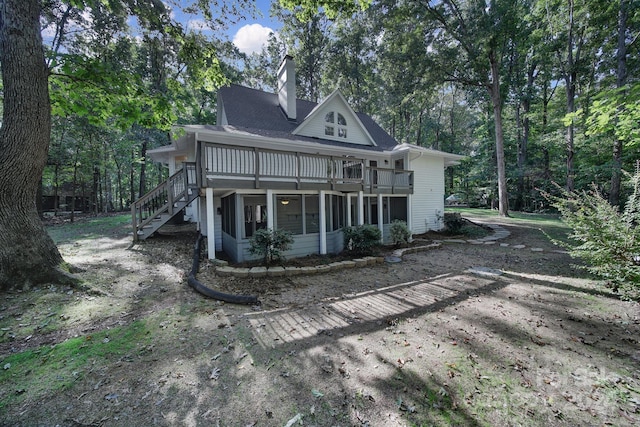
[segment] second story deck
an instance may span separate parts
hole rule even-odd
[[[254,147],[244,147],[202,142],[199,148],[201,161],[199,165],[203,186],[215,188],[252,189],[265,188],[287,190],[303,190],[310,189],[346,191],[362,191],[366,193],[407,194],[413,193],[413,171],[374,167],[368,167],[366,160],[347,156],[332,156],[289,151],[280,151]]]

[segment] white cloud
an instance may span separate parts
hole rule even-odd
[[[254,24],[249,24],[242,27],[238,30],[233,39],[233,42],[238,49],[242,52],[248,54],[259,52],[268,41],[269,34],[275,31],[269,27],[265,27],[256,23]]]

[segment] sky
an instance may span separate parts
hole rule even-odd
[[[267,43],[270,32],[277,32],[281,25],[277,20],[270,18],[269,13],[272,0],[256,0],[255,3],[259,12],[257,17],[253,17],[249,15],[236,20],[239,22],[229,24],[226,33],[228,37],[238,48],[242,52],[248,54],[255,52],[260,52],[262,47]],[[172,17],[182,23],[187,29],[191,29],[195,31],[201,31],[204,35],[212,34],[214,30],[210,28],[202,16],[192,15],[185,14],[179,7],[170,5],[177,3],[184,5],[189,5],[193,4],[193,0],[174,0],[171,2],[167,1],[164,3],[173,8]],[[55,26],[51,26],[43,28],[42,33],[45,42],[51,42],[55,34]],[[136,18],[130,17],[129,24],[134,27],[136,26]],[[91,20],[90,14],[84,11],[84,19]]]
[[[249,16],[245,18],[240,19],[238,23],[229,25],[227,33],[229,37],[241,52],[249,54],[255,52],[259,52],[263,46],[267,43],[268,37],[271,32],[277,33],[280,24],[269,16],[269,11],[272,0],[257,0],[255,3],[262,16],[253,17]],[[176,18],[184,22],[188,28],[199,30],[205,34],[212,31],[207,27],[205,22],[201,17],[193,16],[185,16],[180,12],[176,10]]]

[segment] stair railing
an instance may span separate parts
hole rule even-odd
[[[132,219],[132,225],[134,233],[134,241],[138,240],[138,232],[161,214],[166,213],[173,217],[175,202],[188,197],[188,190],[197,188],[195,168],[195,163],[185,163],[182,169],[176,172],[165,181],[134,202],[131,207]]]

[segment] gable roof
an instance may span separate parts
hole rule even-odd
[[[346,123],[353,123],[352,118],[356,125],[352,125],[352,131],[359,131],[361,137],[365,141],[358,144],[377,146],[377,144],[361,121],[358,116],[349,105],[337,88],[332,94],[319,104],[305,117],[303,122],[292,132],[297,135],[304,135],[307,130],[315,125],[319,122],[322,128],[327,124],[324,115],[328,112],[332,112],[337,109],[342,110],[346,115],[350,116]],[[343,140],[338,137],[337,141],[346,142],[347,140]],[[336,140],[336,137],[327,139]],[[311,136],[308,132],[306,136]]]
[[[289,120],[279,105],[278,95],[237,85],[230,85],[219,90],[218,108],[224,110],[223,122],[218,125],[228,125],[257,135],[295,140],[311,141],[332,146],[351,146],[355,148],[376,151],[390,151],[399,143],[385,131],[369,116],[363,113],[353,113],[375,145],[372,146],[299,135],[295,134],[296,129],[303,127],[303,121],[319,108],[319,103],[297,99],[297,120]],[[330,98],[335,96],[335,91]]]

